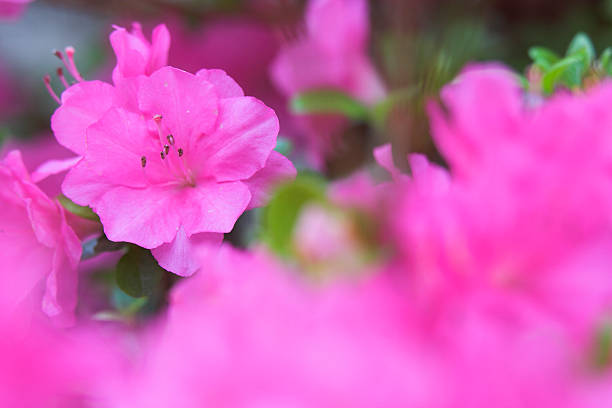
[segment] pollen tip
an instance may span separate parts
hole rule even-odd
[[[46,84],[50,84],[51,80],[50,75],[46,74],[48,75],[44,75],[43,80]]]
[[[162,119],[163,118],[161,114],[157,114],[153,116],[153,120],[157,122],[160,122]]]
[[[165,158],[165,154],[164,151],[161,151],[160,154],[162,160],[166,159]]]
[[[75,48],[72,46],[67,46],[65,49],[66,54],[70,57],[70,56],[74,55],[75,51]]]
[[[61,51],[56,49],[53,49],[52,51],[53,55],[54,55],[61,60],[63,59],[63,55]]]
[[[183,149],[182,148],[178,148],[178,153],[179,157],[182,157],[184,153]]]
[[[170,134],[168,136],[167,134],[167,139],[169,144],[172,145],[174,145],[175,141],[173,136],[174,135]]]
[[[142,168],[145,168],[147,163],[147,161],[146,156],[142,156],[141,159],[141,164]]]

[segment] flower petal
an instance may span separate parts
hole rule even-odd
[[[275,186],[281,183],[295,178],[297,172],[291,161],[281,154],[275,151],[272,151],[264,167],[253,175],[253,176],[244,182],[251,192],[252,198],[247,209],[255,208],[265,205],[268,200]]]
[[[151,252],[161,267],[180,276],[188,277],[194,274],[202,265],[199,255],[199,251],[206,251],[208,247],[213,248],[219,247],[223,239],[223,234],[219,233],[199,233],[188,237],[182,227],[181,227],[173,241],[154,248]]]
[[[202,157],[201,165],[195,167],[206,177],[212,177],[219,182],[248,179],[263,167],[275,145],[279,127],[278,119],[273,110],[255,98],[249,97],[220,99],[219,104],[219,124],[215,132],[202,138],[197,146],[196,157]]]
[[[235,80],[228,75],[224,70],[218,69],[201,69],[195,74],[199,77],[201,77],[211,83],[215,86],[215,91],[218,97],[221,98],[237,97],[244,96],[244,93],[242,89]]]
[[[115,94],[114,88],[109,84],[99,81],[86,81],[73,85],[62,93],[62,105],[56,110],[51,119],[51,126],[55,136],[59,143],[77,154],[81,155],[85,153],[86,147],[86,129],[98,120],[112,107]]]

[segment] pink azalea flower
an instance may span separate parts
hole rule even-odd
[[[407,186],[397,211],[402,215],[395,226],[402,255],[406,261],[410,289],[431,311],[443,304],[491,290],[517,294],[574,330],[581,336],[591,331],[612,305],[612,287],[606,271],[612,261],[609,208],[612,203],[612,179],[609,175],[612,146],[608,136],[612,130],[612,115],[607,107],[612,95],[612,85],[606,83],[582,96],[559,95],[535,110],[524,107],[521,93],[511,74],[498,68],[472,69],[442,93],[450,115],[446,116],[434,110],[433,119],[434,136],[451,165],[452,181]]]
[[[28,4],[34,0],[0,0],[0,19],[13,19],[17,18],[22,14]]]
[[[200,274],[177,287],[173,294],[167,320],[146,346],[142,365],[127,379],[114,402],[117,407],[160,407],[172,405],[188,408],[215,405],[230,407],[337,407],[341,406],[364,407],[441,407],[436,402],[444,397],[432,392],[442,385],[432,358],[413,341],[405,328],[407,316],[396,293],[381,281],[373,280],[360,285],[343,285],[319,292],[291,278],[293,274],[280,268],[269,260],[223,248],[209,265],[209,274]]]
[[[20,153],[13,150],[0,163],[0,175],[2,211],[0,215],[0,244],[3,248],[4,268],[5,279],[0,290],[0,304],[9,310],[13,310],[30,302],[41,302],[42,311],[59,324],[71,324],[76,303],[77,279],[76,270],[81,253],[80,241],[67,223],[63,210],[58,204],[50,199],[35,185],[23,164]],[[44,288],[43,294],[38,288]]]
[[[295,170],[287,159],[273,151],[278,130],[278,121],[273,111],[255,98],[245,97],[237,84],[221,70],[202,70],[196,75],[166,66],[143,80],[138,91],[139,113],[118,107],[109,110],[102,118],[87,129],[87,148],[83,159],[67,176],[63,186],[66,195],[81,205],[90,205],[100,217],[106,234],[110,240],[131,242],[150,249],[163,267],[182,275],[190,275],[200,267],[187,256],[203,241],[220,242],[223,233],[231,231],[236,220],[248,207],[260,204],[270,183],[295,175]]]
[[[291,44],[281,51],[271,68],[272,80],[286,97],[290,98],[301,92],[320,89],[336,89],[342,91],[367,104],[372,104],[382,99],[385,93],[384,88],[367,54],[369,32],[368,19],[368,6],[366,0],[312,0],[307,4],[306,19],[306,36]],[[345,125],[345,121],[339,117],[327,115],[314,115],[307,117],[297,118],[296,125],[306,136],[308,147],[314,151],[314,161],[319,162],[337,145],[337,135]]]

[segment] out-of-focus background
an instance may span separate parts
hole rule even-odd
[[[114,61],[108,40],[113,24],[129,27],[132,21],[141,21],[147,36],[156,23],[167,23],[172,36],[169,64],[193,72],[202,67],[224,69],[242,85],[247,93],[258,97],[278,111],[282,125],[288,121],[287,100],[282,97],[270,79],[270,65],[282,47],[304,34],[303,14],[304,0],[105,0],[38,0],[30,4],[19,19],[0,22],[0,139],[5,146],[30,139],[39,143],[49,132],[49,118],[56,105],[46,91],[42,79],[45,74],[52,74],[55,90],[62,86],[53,74],[60,64],[51,51],[73,45],[76,49],[76,62],[86,79],[109,80]],[[395,105],[382,130],[364,129],[360,123],[353,123],[344,131],[342,147],[327,159],[326,170],[331,177],[343,175],[369,160],[371,146],[392,141],[397,155],[412,151],[424,152],[435,159],[437,154],[429,137],[424,105],[426,101],[435,96],[441,85],[451,80],[467,62],[482,60],[499,60],[522,73],[530,62],[526,50],[533,45],[544,45],[562,54],[573,35],[580,30],[589,34],[599,52],[612,42],[612,0],[379,0],[370,2],[370,55],[389,92],[407,92],[408,96]]]

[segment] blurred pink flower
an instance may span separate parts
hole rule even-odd
[[[310,0],[307,6],[305,21],[306,25],[306,35],[282,49],[271,67],[272,80],[285,97],[290,99],[300,92],[322,89],[335,89],[345,92],[366,104],[373,104],[381,100],[385,94],[384,86],[367,54],[369,32],[368,7],[366,0]],[[334,115],[295,116],[295,126],[303,135],[314,165],[322,166],[323,160],[338,144],[338,135],[347,122],[342,117]]]
[[[612,178],[609,174],[612,156],[612,145],[608,136],[612,131],[612,115],[607,107],[612,97],[612,85],[606,83],[582,96],[558,95],[539,108],[530,110],[522,105],[522,95],[511,74],[498,67],[473,68],[442,92],[449,113],[447,117],[434,108],[432,119],[435,138],[450,164],[452,178],[435,176],[429,184],[408,184],[396,212],[402,216],[392,222],[405,264],[410,290],[431,310],[439,310],[444,303],[460,301],[482,291],[516,294],[582,335],[593,329],[612,306],[612,287],[607,270],[612,261],[611,221],[609,211],[612,204]]]
[[[18,17],[22,14],[28,4],[34,0],[0,0],[0,19],[14,19]]]
[[[0,305],[9,310],[13,310],[29,302],[42,302],[41,306],[44,313],[61,325],[71,324],[76,303],[77,281],[76,271],[81,253],[80,241],[67,222],[62,208],[48,197],[35,185],[22,162],[21,155],[18,151],[11,151],[0,163],[0,175],[2,211],[0,215],[0,245],[4,248],[3,253],[4,266],[3,271],[5,275],[0,291]],[[44,294],[40,293],[39,288],[44,288]]]
[[[407,316],[397,293],[382,281],[371,280],[358,285],[344,284],[320,291],[295,280],[295,276],[260,256],[240,253],[225,247],[208,266],[209,272],[184,282],[174,290],[167,320],[147,346],[143,362],[132,378],[126,380],[114,407],[164,407],[169,405],[187,408],[204,406],[247,407],[374,407],[438,407],[443,395],[432,392],[443,386],[431,358],[405,328]]]
[[[131,242],[150,249],[163,267],[180,275],[192,275],[200,266],[188,256],[201,241],[220,242],[223,233],[231,231],[236,220],[254,200],[260,200],[268,183],[295,176],[295,170],[288,160],[272,151],[276,142],[278,122],[273,111],[255,98],[244,96],[239,86],[221,70],[202,70],[196,75],[166,66],[143,80],[138,91],[140,114],[120,108],[113,108],[87,130],[87,148],[84,158],[67,176],[63,186],[65,194],[81,205],[90,205],[100,217],[106,234],[110,240]]]
[[[79,327],[68,330],[60,330],[49,327],[39,321],[30,321],[27,316],[12,313],[7,315],[4,309],[0,314],[0,406],[5,407],[35,408],[39,407],[62,408],[80,408],[105,406],[105,394],[127,366],[122,350],[125,340],[120,336],[118,331],[100,327]]]

